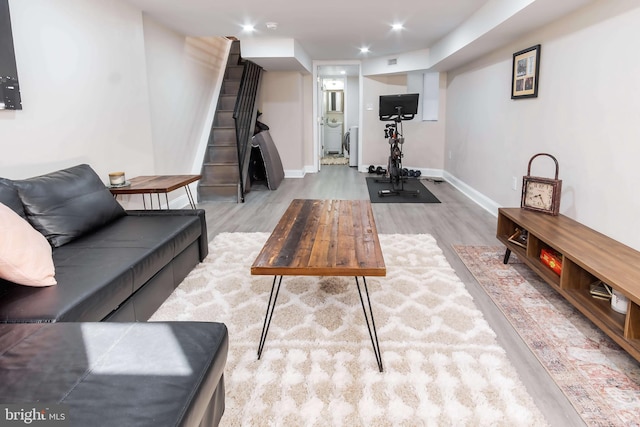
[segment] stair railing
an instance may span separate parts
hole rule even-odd
[[[245,188],[247,188],[248,176],[248,171],[250,160],[251,148],[251,141],[257,118],[257,108],[256,101],[260,83],[262,68],[256,64],[246,60],[241,80],[233,116],[235,122],[239,172],[239,200],[244,203]]]

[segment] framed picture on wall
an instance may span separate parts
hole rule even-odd
[[[512,99],[533,98],[538,96],[538,89],[541,45],[539,44],[520,51],[513,54],[511,97]]]
[[[22,103],[20,94],[12,32],[8,0],[0,0],[0,110],[22,110]]]

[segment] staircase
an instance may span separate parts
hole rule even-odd
[[[241,84],[245,65],[240,56],[240,41],[233,41],[227,63],[221,91],[210,134],[201,172],[202,177],[198,185],[198,195],[200,201],[243,201],[248,188],[244,188],[240,175],[242,164],[238,159],[239,148],[234,113]]]

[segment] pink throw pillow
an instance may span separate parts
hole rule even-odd
[[[0,203],[0,278],[19,284],[38,287],[56,285],[55,272],[52,256],[52,249],[46,238],[15,212],[4,204]]]

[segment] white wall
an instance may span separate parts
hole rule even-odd
[[[315,88],[313,76],[312,74],[305,74],[302,76],[303,96],[303,115],[302,119],[303,127],[303,133],[302,137],[303,141],[304,157],[303,163],[305,172],[312,170],[312,166],[314,162],[313,127],[313,92]]]
[[[189,38],[171,31],[123,1],[79,0],[42,0],[14,1],[10,5],[23,107],[22,111],[0,111],[0,140],[3,146],[3,155],[0,159],[0,176],[17,179],[38,175],[80,163],[89,163],[106,183],[110,171],[123,170],[128,178],[139,175],[199,173],[203,155],[224,70],[228,41],[221,38]],[[128,209],[142,205],[139,195],[119,198]],[[174,192],[170,196],[179,208],[187,202],[183,192]]]
[[[125,170],[129,176],[136,174],[148,174],[154,171],[145,66],[143,30],[141,13],[124,2],[95,0],[29,0],[10,0],[10,8],[23,111],[0,111],[0,138],[3,154],[0,158],[0,176],[11,178],[25,178],[81,163],[89,163],[106,182],[108,171]]]
[[[379,120],[379,96],[383,95],[420,92],[421,88],[412,88],[408,90],[407,74],[370,77],[364,77],[364,105],[362,131],[362,159],[365,169],[369,164],[386,166],[388,162],[389,150],[388,140],[384,138],[385,125],[393,122],[384,122]],[[412,120],[402,122],[403,134],[405,138],[403,149],[403,166],[409,169],[419,169],[437,171],[444,169],[444,156],[446,91],[445,87],[446,75],[441,72],[439,113],[439,121],[422,121],[420,113]]]
[[[359,125],[360,107],[359,78],[358,76],[348,76],[346,79],[346,87],[345,94],[346,92],[345,118],[346,120],[344,128],[346,133],[350,127]]]
[[[362,127],[360,131],[362,140],[362,159],[363,165],[368,166],[369,164],[386,166],[388,161],[389,151],[389,147],[388,140],[384,138],[384,133],[385,125],[389,122],[383,122],[379,120],[379,95],[406,93],[407,81],[406,75],[402,75],[395,75],[371,77],[363,77],[363,98],[364,106]]]
[[[449,72],[447,92],[446,169],[449,174],[495,202],[497,206],[520,206],[521,177],[525,174],[530,157],[539,152],[549,152],[558,159],[563,186],[561,212],[636,249],[640,249],[640,198],[635,187],[640,178],[637,162],[640,157],[640,96],[640,82],[636,73],[640,68],[640,57],[634,54],[640,34],[640,5],[634,0],[610,0],[595,3],[504,48],[460,69]],[[510,100],[512,53],[538,43],[542,44],[539,95],[536,99]],[[551,161],[535,159],[532,175],[551,176],[553,170]],[[517,190],[511,188],[513,176],[518,178]]]
[[[269,132],[277,148],[287,177],[303,176],[304,172],[305,161],[308,157],[309,147],[312,147],[312,143],[309,139],[309,127],[312,103],[309,90],[311,79],[302,75],[298,72],[288,72],[268,71],[263,74],[259,99],[259,108],[262,113],[261,121],[270,127]]]
[[[219,86],[225,70],[227,54],[230,42],[224,38],[200,38],[186,37],[167,28],[145,15],[143,20],[144,24],[145,48],[154,161],[156,174],[181,174],[200,173],[204,152],[200,149],[202,141],[208,139],[215,109]],[[194,160],[197,156],[199,163],[194,170]]]

